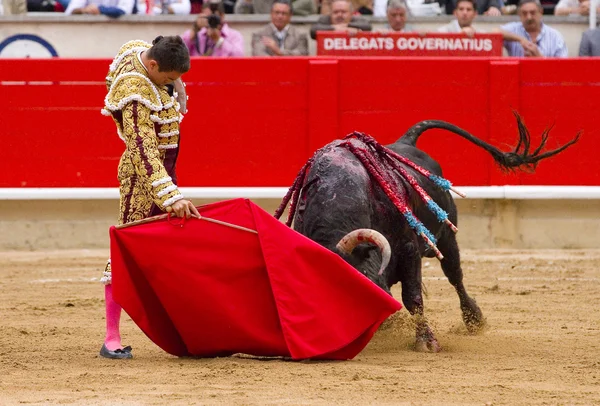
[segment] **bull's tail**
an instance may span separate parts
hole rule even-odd
[[[453,124],[444,121],[436,120],[427,120],[419,122],[409,129],[398,141],[408,145],[415,146],[418,139],[425,131],[436,128],[450,131],[473,143],[489,152],[497,163],[505,170],[516,168],[528,169],[533,170],[540,160],[553,156],[563,151],[578,141],[582,131],[579,131],[574,138],[559,148],[541,153],[548,139],[550,131],[552,127],[546,129],[542,134],[542,138],[539,146],[531,151],[530,150],[531,139],[529,131],[523,122],[520,116],[517,112],[513,112],[517,121],[519,133],[519,140],[513,151],[509,152],[503,152],[497,148],[485,142]]]

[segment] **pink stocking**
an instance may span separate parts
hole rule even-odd
[[[105,285],[105,298],[106,320],[106,333],[105,344],[107,349],[111,351],[122,348],[119,328],[121,313],[121,306],[116,303],[113,298],[112,285]]]

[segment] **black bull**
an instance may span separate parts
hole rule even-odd
[[[387,292],[396,283],[401,282],[403,304],[416,319],[416,350],[438,352],[440,347],[423,314],[421,258],[434,256],[432,249],[416,234],[373,176],[373,171],[367,169],[357,156],[348,150],[348,144],[361,145],[355,139],[343,141],[335,141],[318,150],[301,172],[275,215],[279,218],[291,198],[289,225],[293,217],[295,230],[341,256],[350,264]],[[549,131],[543,133],[540,146],[530,151],[530,134],[516,113],[519,130],[519,141],[514,151],[505,153],[447,122],[431,120],[420,122],[408,130],[399,140],[385,147],[441,177],[442,169],[436,161],[416,147],[417,138],[428,129],[439,128],[455,133],[489,152],[502,169],[523,168],[533,169],[540,160],[557,154],[576,142],[580,134],[558,149],[542,153]],[[470,332],[478,331],[485,323],[481,310],[465,289],[458,245],[453,231],[445,223],[440,223],[415,192],[397,172],[390,169],[395,180],[397,193],[402,193],[413,213],[437,239],[437,247],[443,256],[441,266],[445,275],[457,291],[464,323]],[[368,243],[357,243],[349,255],[336,247],[342,238],[357,229],[371,229],[383,234],[391,249],[390,261],[383,273],[379,272],[382,259],[380,249]],[[414,169],[406,167],[407,171],[440,207],[448,214],[448,220],[457,225],[457,210],[451,195]]]

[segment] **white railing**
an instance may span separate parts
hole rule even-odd
[[[472,186],[455,186],[459,191],[464,193],[471,199],[600,199],[600,186]],[[0,188],[0,200],[110,200],[119,198],[118,188]],[[283,187],[181,187],[181,192],[189,199],[228,199],[240,197],[254,199],[282,199],[289,188]]]
[[[592,29],[596,28],[597,22],[597,8],[600,2],[600,0],[591,0],[590,3],[590,13],[589,24],[589,28]]]

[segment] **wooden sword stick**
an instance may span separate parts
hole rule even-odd
[[[153,222],[167,218],[172,211],[172,209],[169,205],[167,208],[167,214],[163,214],[151,217],[138,220],[128,223],[114,226],[118,229],[126,228],[131,226],[143,224]],[[256,230],[254,230],[241,226],[230,223],[223,221],[202,216],[198,219],[232,228],[256,234],[258,234]]]

